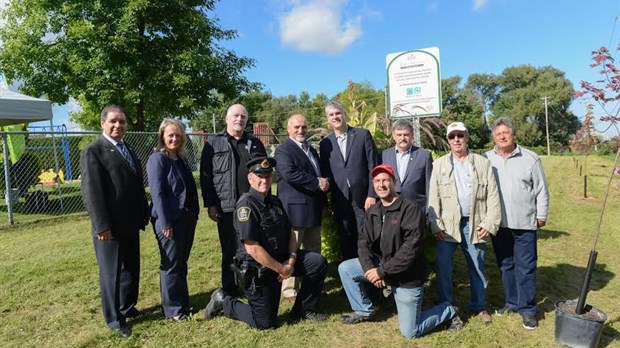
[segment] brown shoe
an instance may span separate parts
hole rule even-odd
[[[296,296],[288,296],[290,297],[285,297],[286,300],[292,303],[295,303],[296,299]]]
[[[490,314],[489,314],[487,310],[482,310],[476,315],[481,318],[484,324],[488,324],[492,322],[492,318]]]

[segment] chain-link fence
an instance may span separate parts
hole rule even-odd
[[[16,223],[43,219],[71,214],[82,214],[86,212],[81,197],[79,160],[80,152],[90,143],[100,136],[101,132],[0,132],[1,137],[2,164],[1,187],[5,200],[0,199],[0,227]],[[144,183],[147,187],[145,167],[147,160],[157,143],[157,132],[128,132],[123,138],[136,153],[143,166]],[[200,158],[203,146],[208,136],[206,133],[189,133],[186,148],[186,157],[200,191],[199,172]],[[277,144],[277,139],[286,139],[286,136],[271,136],[260,136],[271,155]]]

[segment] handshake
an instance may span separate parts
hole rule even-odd
[[[320,177],[318,178],[319,182],[319,189],[323,192],[327,192],[329,188],[329,182],[326,178],[322,177]]]

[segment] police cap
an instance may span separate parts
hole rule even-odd
[[[273,171],[273,169],[276,165],[276,159],[269,157],[263,156],[261,157],[257,157],[249,161],[247,165],[249,173],[253,173],[259,175],[270,175]]]

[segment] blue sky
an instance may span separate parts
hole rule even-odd
[[[442,78],[458,75],[465,80],[471,73],[488,73],[499,74],[506,67],[524,64],[530,64],[537,67],[551,65],[565,72],[576,88],[581,80],[593,81],[599,77],[596,71],[590,68],[591,51],[603,46],[616,46],[620,40],[620,0],[597,0],[585,1],[563,0],[411,0],[390,1],[350,0],[224,0],[218,3],[214,13],[223,28],[237,30],[239,38],[220,43],[238,54],[256,59],[256,66],[244,74],[252,81],[260,82],[276,96],[308,92],[313,96],[321,92],[330,97],[343,90],[348,80],[370,82],[376,89],[386,86],[385,56],[389,53],[436,46],[440,49]],[[584,111],[584,102],[575,101],[571,109],[580,117]],[[54,109],[60,119],[66,118],[67,106]]]
[[[260,82],[276,96],[308,92],[313,96],[319,92],[332,96],[345,88],[348,80],[371,82],[375,88],[384,88],[386,84],[385,57],[388,53],[436,46],[440,49],[442,78],[458,75],[465,80],[471,73],[486,73],[499,74],[505,67],[528,64],[538,67],[550,65],[563,71],[577,89],[581,80],[592,81],[599,78],[597,71],[590,68],[592,50],[605,46],[615,47],[620,41],[620,0],[573,1],[535,0],[404,0],[400,1],[340,0],[267,0],[263,1],[225,0],[218,4],[215,12],[223,28],[236,29],[240,37],[222,44],[241,55],[256,59],[256,66],[245,74],[250,80]],[[584,102],[575,101],[571,109],[580,117],[584,111]]]

